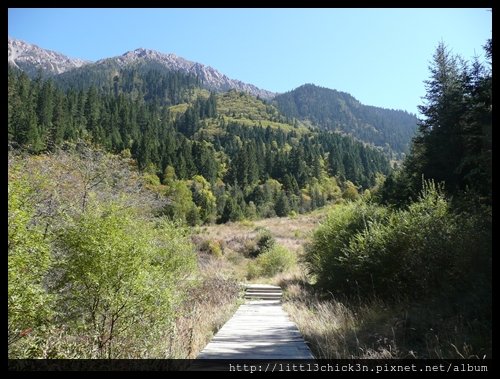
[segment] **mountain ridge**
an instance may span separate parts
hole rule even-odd
[[[196,76],[200,79],[202,85],[208,89],[223,92],[233,89],[245,92],[269,100],[275,97],[276,93],[260,88],[252,84],[230,78],[213,67],[197,62],[190,61],[173,53],[163,53],[152,49],[140,48],[128,51],[118,56],[104,58],[94,62],[70,58],[60,53],[42,48],[30,43],[9,37],[8,41],[9,49],[8,62],[31,76],[35,76],[40,69],[50,76],[54,76],[65,73],[73,72],[80,69],[88,69],[109,64],[122,68],[133,63],[154,63],[162,66],[169,70],[178,71]]]
[[[8,62],[14,66],[26,72],[30,75],[36,75],[39,69],[40,69],[50,76],[60,74],[68,71],[72,69],[82,67],[92,62],[77,58],[71,58],[65,55],[55,51],[42,48],[37,45],[9,37],[8,40]]]
[[[222,93],[232,90],[243,92],[270,102],[276,106],[283,115],[291,121],[295,119],[314,128],[328,130],[353,137],[359,141],[381,148],[391,157],[396,153],[396,159],[400,159],[408,150],[409,143],[416,130],[417,117],[404,111],[365,105],[348,93],[311,84],[305,84],[285,93],[277,94],[238,80],[232,79],[210,66],[188,60],[173,53],[163,53],[149,48],[138,48],[113,57],[105,58],[92,62],[69,58],[61,54],[9,37],[9,63],[35,77],[40,70],[44,71],[64,88],[78,87],[84,89],[90,86],[113,88],[124,80],[133,85],[136,75],[140,82],[144,79],[144,75],[161,75],[157,78],[176,72],[192,77],[200,85],[209,90]],[[166,105],[176,105],[175,101]],[[152,95],[158,98],[158,94]]]
[[[170,70],[174,70],[179,71],[197,76],[203,85],[212,90],[223,92],[233,89],[249,93],[253,95],[266,99],[270,99],[274,97],[276,93],[259,88],[252,84],[246,83],[236,79],[231,78],[212,67],[201,63],[188,60],[173,53],[163,53],[156,50],[144,48],[139,48],[126,52],[122,55],[103,59],[96,62],[96,64],[101,64],[109,62],[115,62],[121,67],[125,66],[131,62],[138,63],[150,61],[161,64]]]
[[[363,104],[353,96],[348,93],[311,84],[305,84],[290,91],[276,96],[273,101],[282,114],[288,117],[295,118],[303,121],[308,120],[322,129],[331,130],[350,135],[358,140],[370,143],[383,148],[388,152],[393,151],[399,154],[407,152],[410,141],[416,130],[418,121],[416,116],[406,111],[378,107]]]

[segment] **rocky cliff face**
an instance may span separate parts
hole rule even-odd
[[[125,67],[135,64],[146,64],[151,63],[162,66],[169,70],[179,71],[197,76],[206,88],[216,91],[221,92],[233,89],[246,92],[252,95],[267,99],[273,98],[276,94],[247,83],[230,78],[213,68],[196,62],[192,62],[172,54],[167,54],[152,50],[140,48],[126,53],[120,56],[100,60],[94,63],[78,59],[74,59],[53,51],[44,49],[32,44],[12,38],[8,38],[8,60],[10,64],[24,71],[30,76],[34,76],[40,71],[48,76],[53,76],[86,66],[87,70],[95,66],[109,65],[121,67]]]
[[[79,59],[74,59],[53,51],[44,49],[32,44],[27,43],[23,41],[10,38],[8,40],[8,62],[14,66],[26,72],[30,75],[35,75],[40,70],[45,74],[50,76],[57,75],[72,69],[77,68],[90,63],[90,62]]]
[[[166,54],[152,50],[140,48],[126,53],[120,56],[106,59],[96,62],[96,64],[105,64],[114,63],[121,67],[124,67],[134,63],[144,63],[153,62],[174,71],[180,71],[198,76],[204,86],[215,91],[226,91],[232,89],[243,91],[262,98],[267,99],[273,98],[276,94],[266,90],[261,89],[251,84],[230,78],[211,67],[198,63],[189,61],[174,54]]]

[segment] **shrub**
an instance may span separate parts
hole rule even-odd
[[[247,278],[249,279],[253,279],[261,276],[262,273],[261,270],[260,266],[254,261],[250,261],[247,265]]]
[[[353,201],[359,198],[359,194],[357,189],[355,185],[351,182],[347,181],[345,185],[346,187],[343,193],[342,194],[342,198],[344,199]]]
[[[243,254],[248,257],[254,258],[258,256],[266,251],[274,247],[276,241],[269,230],[262,228],[257,228],[258,232],[255,238],[248,238],[244,241],[242,251]]]
[[[222,241],[216,240],[205,240],[202,244],[200,248],[203,251],[215,257],[219,258],[223,256],[223,250]]]
[[[283,272],[291,268],[296,262],[296,258],[294,254],[287,249],[279,245],[275,245],[272,249],[267,250],[256,258],[255,261],[248,263],[247,271],[249,279],[260,276],[271,277],[281,272]]]
[[[387,297],[395,294],[412,297],[425,295],[439,287],[441,277],[446,276],[454,260],[452,255],[454,251],[452,238],[454,234],[455,224],[452,216],[449,212],[448,205],[443,196],[436,192],[429,192],[417,202],[413,204],[406,210],[395,211],[385,222],[375,221],[369,227],[355,234],[344,250],[345,260],[342,264],[351,266],[351,277],[356,279],[358,288],[362,291],[375,292],[380,295]]]
[[[193,271],[196,265],[195,256],[191,244],[187,241],[185,231],[169,221],[161,220],[155,223],[135,217],[131,211],[121,208],[116,203],[103,206],[95,205],[62,233],[58,241],[61,278],[59,285],[61,299],[62,311],[73,320],[77,320],[92,337],[93,349],[98,357],[120,357],[120,342],[134,341],[138,338],[142,342],[136,344],[136,348],[142,349],[146,343],[154,340],[154,333],[159,329],[167,327],[173,316],[173,306],[182,296],[182,283]]]
[[[264,229],[257,235],[256,242],[257,251],[256,252],[256,256],[257,256],[273,248],[276,242],[270,231],[266,229]]]
[[[32,195],[33,190],[27,177],[14,168],[9,172],[8,195],[8,333],[9,357],[14,354],[13,351],[19,348],[19,344],[30,334],[39,336],[41,331],[48,323],[52,315],[51,307],[53,298],[47,294],[43,285],[43,281],[50,264],[50,253],[49,246],[42,232],[33,222],[34,207]]]
[[[152,173],[144,173],[143,176],[145,183],[146,183],[151,186],[160,186],[160,180],[156,174]]]
[[[425,184],[420,198],[406,209],[389,212],[378,206],[357,203],[335,208],[326,221],[316,232],[306,254],[309,269],[316,275],[319,286],[332,291],[361,295],[376,295],[386,298],[402,296],[412,298],[417,298],[437,294],[446,289],[455,291],[460,288],[465,289],[463,282],[467,279],[474,281],[466,267],[482,258],[483,268],[488,266],[488,246],[480,241],[487,240],[488,225],[478,226],[478,219],[464,214],[459,218],[453,213],[441,189],[429,182]]]
[[[377,220],[387,220],[387,209],[370,204],[366,204],[362,202],[354,202],[334,207],[327,217],[322,225],[315,231],[312,243],[306,249],[305,259],[307,268],[314,275],[318,285],[326,289],[341,289],[347,285],[352,276],[346,265],[346,258],[344,250],[353,236],[367,227],[371,223]]]

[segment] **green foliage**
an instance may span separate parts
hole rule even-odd
[[[492,75],[491,68],[487,68],[476,59],[470,65],[458,56],[452,55],[444,43],[440,43],[435,52],[430,70],[430,78],[425,82],[427,91],[424,104],[419,107],[424,118],[420,121],[418,134],[414,139],[410,153],[405,160],[401,172],[387,179],[382,191],[382,202],[400,206],[408,204],[411,198],[415,199],[421,187],[423,178],[445,183],[446,192],[454,196],[468,189],[470,195],[481,198],[483,203],[491,203],[492,169],[491,153],[492,149]]]
[[[351,295],[368,296],[375,294],[383,298],[403,297],[416,298],[438,294],[444,290],[455,291],[464,289],[464,282],[473,283],[480,277],[482,281],[487,276],[488,258],[488,249],[482,240],[488,237],[488,228],[482,228],[477,217],[470,213],[462,214],[459,218],[451,209],[449,203],[443,195],[443,189],[438,187],[431,182],[425,182],[421,197],[407,209],[390,212],[376,204],[352,203],[335,209],[314,235],[312,244],[307,251],[306,258],[311,272],[317,276],[318,284],[326,289]],[[479,258],[484,266],[472,273],[465,267],[464,262],[470,263]],[[472,222],[463,222],[467,216]]]
[[[163,175],[163,184],[168,185],[172,185],[177,178],[177,176],[175,172],[175,168],[169,165],[165,168]]]
[[[158,186],[160,185],[160,181],[157,175],[156,174],[148,173],[144,173],[143,177],[144,177],[146,183],[152,186]]]
[[[363,230],[371,223],[377,220],[383,221],[387,219],[387,210],[382,207],[371,205],[358,201],[336,206],[332,210],[328,215],[326,219],[314,233],[312,245],[308,247],[305,258],[310,271],[316,278],[319,286],[330,289],[343,288],[349,278],[349,273],[345,268],[343,264],[345,257],[343,250],[348,245],[351,238]]]
[[[257,98],[234,91],[217,95],[200,88],[200,84],[195,77],[165,71],[159,67],[146,64],[133,68],[119,69],[104,65],[94,71],[85,69],[59,75],[53,80],[31,81],[25,74],[9,69],[8,130],[9,143],[33,153],[56,150],[69,142],[79,144],[83,140],[108,152],[121,153],[124,158],[135,158],[131,163],[141,170],[151,190],[161,194],[164,190],[159,182],[168,187],[165,194],[168,202],[165,212],[169,217],[192,225],[241,220],[247,218],[286,216],[293,211],[297,213],[311,211],[341,197],[340,188],[347,179],[364,189],[373,185],[377,171],[387,175],[391,168],[381,151],[371,148],[338,133],[307,129],[299,121],[286,118],[276,107]],[[191,200],[188,195],[181,181],[191,190]]]
[[[200,210],[200,216],[202,223],[211,223],[215,221],[216,213],[216,199],[211,189],[210,185],[204,177],[200,175],[195,175],[192,180],[191,189],[193,196],[193,200],[196,205]]]
[[[274,245],[273,247],[265,251],[256,258],[255,261],[250,262],[247,268],[247,277],[250,279],[261,276],[271,277],[281,272],[287,271],[296,264],[296,258],[294,254],[282,246],[278,245]]]
[[[129,171],[112,157],[81,147],[75,150],[69,149],[38,157],[9,155],[9,239],[8,254],[9,358],[118,358],[148,356],[162,350],[165,355],[165,333],[172,329],[176,317],[176,310],[188,291],[193,278],[197,276],[196,255],[185,228],[170,221],[152,216],[151,193],[143,185],[142,176]]]
[[[23,338],[30,333],[42,337],[44,327],[51,321],[52,313],[52,296],[48,295],[43,284],[45,276],[50,265],[50,254],[49,245],[39,226],[33,224],[33,217],[35,209],[34,199],[32,195],[34,190],[30,184],[30,179],[22,171],[22,167],[12,167],[9,171],[8,196],[8,331],[9,357],[23,342]]]
[[[257,256],[267,251],[272,249],[275,245],[276,243],[275,239],[270,231],[266,229],[260,231],[257,236],[256,239],[256,250],[252,256]]]
[[[224,209],[219,221],[223,223],[230,221],[234,222],[235,221],[240,221],[244,219],[244,214],[239,204],[233,197],[226,198],[226,200]]]
[[[179,221],[182,223],[186,223],[192,226],[199,224],[200,220],[199,211],[193,200],[192,193],[185,181],[180,180],[176,180],[166,189],[166,195],[168,202],[165,208],[165,214],[171,219],[175,221]]]
[[[217,106],[219,113],[226,116],[229,121],[236,121],[251,126],[256,126],[260,125],[264,127],[270,126],[276,128],[282,128],[286,130],[293,129],[284,116],[272,105],[268,104],[261,100],[243,92],[238,92],[233,89],[228,92],[218,96]]]
[[[254,258],[271,249],[276,245],[276,241],[272,234],[268,229],[258,228],[258,234],[253,238],[246,239],[244,246],[243,253],[246,257]]]
[[[200,248],[203,251],[217,258],[220,258],[224,255],[223,250],[222,241],[214,240],[208,240],[204,241]]]
[[[348,200],[353,201],[358,199],[359,197],[358,191],[356,187],[352,182],[348,181],[345,184],[345,189],[343,193],[342,194],[342,198]]]
[[[288,215],[290,211],[290,207],[288,198],[284,192],[281,192],[281,193],[278,198],[275,205],[275,211],[277,216],[280,217],[284,217]]]
[[[250,223],[251,223],[251,220],[254,220],[258,218],[257,209],[257,208],[254,202],[250,200],[245,210],[245,216],[247,220],[246,221]]]
[[[195,258],[192,247],[187,241],[184,232],[175,225],[165,221],[160,221],[155,225],[150,222],[136,218],[130,210],[125,210],[114,203],[104,206],[94,206],[61,234],[57,245],[61,258],[57,267],[62,274],[59,284],[61,305],[70,312],[78,314],[83,325],[93,337],[93,342],[99,357],[113,357],[119,355],[115,345],[120,343],[123,334],[129,337],[140,329],[143,333],[154,330],[162,326],[167,327],[172,317],[173,307],[179,294],[176,289],[180,281],[195,269]]]
[[[261,275],[261,269],[254,260],[247,263],[247,272],[246,276],[249,280],[260,277]]]

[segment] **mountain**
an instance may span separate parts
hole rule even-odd
[[[409,144],[417,128],[417,120],[416,116],[405,111],[380,108],[362,104],[350,94],[310,84],[306,84],[289,92],[278,95],[274,98],[274,102],[277,107],[285,116],[296,118],[303,121],[309,121],[321,128],[327,130],[333,130],[345,134],[350,135],[363,142],[384,148],[387,152],[403,153],[407,152]]]
[[[362,142],[382,148],[389,155],[395,153],[400,156],[407,151],[409,143],[416,129],[417,120],[415,116],[403,111],[398,111],[363,105],[349,94],[309,84],[304,85],[292,91],[279,95],[244,82],[230,78],[210,66],[187,60],[174,54],[168,54],[149,49],[140,48],[121,55],[92,62],[69,58],[59,53],[47,50],[25,42],[9,38],[8,43],[9,51],[8,60],[10,64],[24,71],[32,78],[41,70],[54,79],[55,83],[63,89],[74,88],[80,90],[86,90],[93,86],[107,92],[130,94],[134,99],[142,97],[147,101],[156,101],[162,105],[170,106],[189,102],[198,96],[198,87],[221,93],[233,90],[272,101],[282,116],[274,116],[273,122],[291,122],[295,125],[307,125],[351,136]],[[232,118],[240,117],[235,109],[229,109],[226,116]],[[182,81],[183,92],[176,90]],[[251,122],[257,121],[257,117],[252,117]]]
[[[24,71],[31,76],[35,76],[40,69],[47,76],[57,75],[73,69],[78,68],[90,63],[89,61],[71,58],[54,51],[44,49],[32,44],[27,43],[20,40],[8,38],[8,63]]]
[[[133,66],[137,66],[154,65],[165,68],[170,71],[177,71],[198,77],[202,85],[208,89],[220,92],[225,92],[232,89],[248,93],[254,96],[258,96],[265,99],[272,99],[276,94],[266,90],[261,89],[251,84],[230,78],[211,67],[195,62],[190,61],[171,53],[169,54],[162,53],[154,50],[140,48],[135,50],[127,52],[120,56],[101,60],[96,62],[95,66],[109,65],[121,68]]]
[[[130,68],[141,68],[145,70],[152,68],[162,71],[177,71],[183,74],[191,75],[198,78],[203,87],[218,92],[224,92],[232,89],[245,92],[266,99],[272,99],[276,94],[239,80],[231,79],[215,69],[209,66],[187,60],[174,54],[166,54],[154,50],[141,48],[127,52],[119,56],[103,59],[94,63],[78,59],[73,59],[56,52],[44,49],[16,39],[8,38],[8,60],[10,64],[26,72],[29,76],[34,77],[39,70],[49,76],[58,76],[63,73],[61,78],[55,79],[63,83],[73,83],[83,78],[86,84],[102,84],[103,81],[112,80],[119,70]]]

